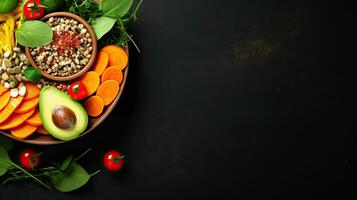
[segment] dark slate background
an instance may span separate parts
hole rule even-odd
[[[92,179],[83,189],[65,195],[54,190],[48,191],[35,184],[21,183],[0,187],[0,199],[201,199],[211,197],[218,199],[320,199],[323,195],[341,199],[356,186],[355,182],[348,183],[355,169],[356,147],[349,124],[354,124],[353,117],[346,117],[353,111],[347,106],[347,94],[356,90],[347,90],[346,85],[353,85],[344,74],[349,65],[345,62],[356,55],[349,56],[350,37],[348,29],[352,26],[347,19],[354,19],[353,5],[335,1],[285,0],[182,0],[178,1],[156,0],[146,0],[139,15],[140,19],[130,28],[142,51],[141,55],[131,48],[129,77],[124,94],[110,117],[91,134],[78,140],[62,145],[43,147],[16,144],[13,153],[13,159],[23,147],[32,147],[44,152],[43,160],[59,160],[72,153],[79,154],[89,148],[94,150],[79,162],[91,172],[102,168],[101,161],[103,155],[107,150],[116,149],[126,154],[125,168],[120,173],[112,174],[104,171]]]

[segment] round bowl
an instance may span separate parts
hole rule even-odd
[[[34,61],[30,52],[30,48],[26,47],[25,50],[26,55],[31,65],[36,68],[40,70],[41,74],[46,78],[55,81],[68,81],[73,80],[78,78],[88,71],[94,63],[96,58],[97,52],[97,40],[96,35],[91,27],[85,20],[78,16],[74,14],[67,12],[55,12],[45,16],[40,20],[45,21],[51,17],[65,17],[73,19],[83,24],[84,26],[88,31],[92,40],[92,46],[93,48],[90,59],[86,66],[81,69],[82,70],[72,75],[65,77],[55,76],[47,73],[40,69],[36,62]]]
[[[129,67],[129,63],[123,71],[123,80],[121,84],[120,85],[120,89],[119,93],[115,99],[110,105],[106,107],[102,114],[98,117],[94,118],[89,117],[89,121],[88,126],[85,132],[82,133],[77,139],[84,136],[88,134],[106,119],[115,107],[117,104],[124,90],[128,74]],[[44,135],[36,133],[26,139],[19,139],[14,137],[7,131],[8,132],[2,131],[0,129],[0,134],[4,135],[17,141],[26,143],[30,144],[41,145],[52,145],[64,143],[70,141],[62,141],[55,138],[49,135]],[[129,50],[126,46],[125,50],[129,57]]]

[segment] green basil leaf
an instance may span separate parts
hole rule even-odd
[[[103,17],[96,18],[93,22],[92,26],[94,31],[96,34],[98,41],[101,38],[112,29],[116,21],[117,20],[108,17],[102,16]]]
[[[41,72],[37,69],[33,67],[27,67],[24,71],[23,73],[25,77],[28,81],[34,82],[38,82],[41,78]]]
[[[6,137],[2,135],[0,135],[0,145],[1,145],[6,149],[4,150],[8,151],[12,148],[13,144],[13,141],[9,138]]]
[[[30,47],[38,47],[43,46],[48,44],[52,41],[53,37],[53,33],[51,29],[47,23],[41,21],[35,20],[31,21],[25,21],[20,28],[16,31],[17,42],[23,46]]]
[[[103,0],[101,4],[101,5],[103,11],[103,15],[114,19],[118,19],[119,17],[123,17],[129,10],[132,5],[133,1],[134,0]]]
[[[73,159],[73,156],[71,155],[69,156],[64,160],[59,168],[60,170],[65,171],[69,166]]]
[[[71,162],[71,163],[68,168],[64,171],[62,175],[54,180],[53,184],[56,189],[62,192],[69,192],[77,189],[81,187],[87,183],[91,176],[79,165],[75,162]]]

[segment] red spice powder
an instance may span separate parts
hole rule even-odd
[[[53,44],[57,50],[58,54],[63,56],[66,49],[70,54],[72,53],[74,48],[77,48],[80,44],[81,43],[77,33],[76,32],[62,31],[59,34],[56,32],[53,33]]]

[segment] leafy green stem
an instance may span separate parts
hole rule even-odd
[[[90,148],[88,149],[75,159],[75,161],[77,161],[87,154],[88,152],[92,150],[92,148]]]
[[[137,13],[141,6],[143,2],[143,0],[140,0],[140,1],[137,5],[132,13],[131,12],[130,19],[133,19],[133,21],[137,20]]]
[[[46,187],[47,189],[51,189],[50,188],[47,184],[44,183],[39,179],[34,176],[30,173],[28,172],[24,169],[13,162],[11,161],[10,163],[15,167],[21,171],[28,176],[32,178],[42,185]]]
[[[100,170],[97,171],[89,175],[92,177],[96,175],[102,171]]]
[[[61,171],[57,170],[53,170],[55,171],[47,171],[37,174],[31,176],[27,174],[22,175],[20,176],[16,176],[8,178],[4,181],[3,180],[3,184],[5,184],[10,181],[15,181],[28,179],[32,179],[34,177],[41,177],[45,176],[46,177],[51,177],[49,178],[53,177],[53,176],[61,173]],[[24,172],[22,171],[18,171],[10,174],[18,174],[20,172]]]

